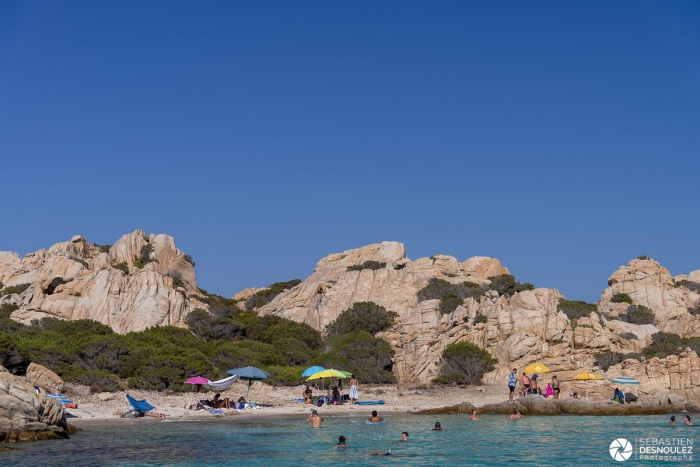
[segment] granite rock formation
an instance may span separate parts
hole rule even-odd
[[[166,235],[148,235],[139,229],[120,238],[115,244],[108,248],[89,243],[83,236],[76,235],[69,241],[56,244],[47,250],[43,249],[21,257],[15,252],[0,252],[0,280],[5,287],[22,286],[23,292],[0,295],[0,305],[6,303],[20,307],[10,315],[14,320],[27,324],[33,320],[48,317],[70,320],[91,319],[107,325],[119,333],[138,331],[154,326],[165,325],[184,326],[183,319],[193,308],[188,297],[197,291],[194,269],[186,257],[175,245],[173,238]]]

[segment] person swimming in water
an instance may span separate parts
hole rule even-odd
[[[317,410],[312,410],[311,414],[304,423],[312,423],[312,427],[315,428],[320,428],[323,421],[323,418],[319,416]]]
[[[337,445],[335,446],[338,447],[345,447],[346,445],[346,438],[343,436],[339,436]]]
[[[692,426],[693,424],[689,415],[685,415],[684,417],[684,421],[686,425]]]
[[[675,416],[671,416],[669,424],[672,425],[677,425],[676,417]]]
[[[372,411],[371,415],[368,419],[369,422],[374,423],[379,423],[383,421],[383,418],[378,416],[378,415],[377,411]]]
[[[408,432],[404,431],[401,435],[401,441],[407,441],[409,440],[409,436]]]
[[[440,422],[436,422],[435,425],[435,427],[431,430],[434,431],[444,431],[444,428],[442,428]]]
[[[369,455],[392,455],[391,452],[391,450],[385,451],[375,450],[368,454]]]
[[[470,417],[470,420],[477,421],[475,420],[479,420],[476,409],[473,409],[472,413]]]

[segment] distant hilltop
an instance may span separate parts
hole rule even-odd
[[[260,315],[274,315],[305,323],[322,332],[343,312],[359,302],[371,303],[395,313],[393,324],[375,335],[387,341],[394,352],[391,369],[398,382],[410,383],[429,382],[440,375],[442,353],[448,345],[467,341],[491,353],[497,362],[493,370],[484,375],[483,382],[503,384],[511,367],[521,368],[535,361],[547,364],[566,378],[583,367],[638,377],[651,387],[682,392],[687,398],[700,398],[700,361],[696,353],[700,335],[700,270],[672,277],[667,269],[649,257],[638,257],[612,273],[598,303],[569,301],[557,290],[520,283],[496,258],[474,257],[461,262],[452,256],[438,255],[410,261],[401,242],[383,242],[325,256],[306,280],[275,283],[269,288],[243,290],[233,297],[240,308],[256,310]],[[95,245],[79,235],[67,241],[22,257],[15,253],[0,251],[0,306],[12,310],[11,319],[26,323],[46,316],[68,320],[91,319],[104,323],[120,334],[163,325],[186,327],[185,317],[196,308],[209,312],[210,295],[197,287],[193,260],[176,247],[173,237],[136,231],[122,237],[113,245]],[[663,344],[668,351],[656,354],[650,351]]]

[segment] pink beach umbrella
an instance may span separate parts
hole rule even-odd
[[[201,376],[197,376],[190,378],[183,383],[188,384],[192,384],[197,385],[197,392],[200,392],[202,385],[211,383],[210,382],[210,380]]]

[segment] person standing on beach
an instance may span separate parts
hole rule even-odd
[[[323,418],[319,416],[317,410],[312,410],[311,414],[304,423],[308,423],[311,422],[313,428],[320,428],[323,421]]]
[[[509,394],[509,402],[513,402],[515,389],[516,388],[517,380],[516,373],[517,369],[513,368],[512,372],[509,374],[508,383],[510,393]]]
[[[359,399],[358,388],[359,383],[357,379],[354,374],[352,376],[351,374],[350,384],[349,395],[351,404],[353,404],[357,403]]]
[[[530,388],[530,380],[528,376],[527,376],[525,372],[523,372],[521,379],[521,393],[524,398],[528,393]]]
[[[554,395],[554,399],[559,399],[560,389],[560,385],[556,375],[554,375],[551,380],[551,387]]]

